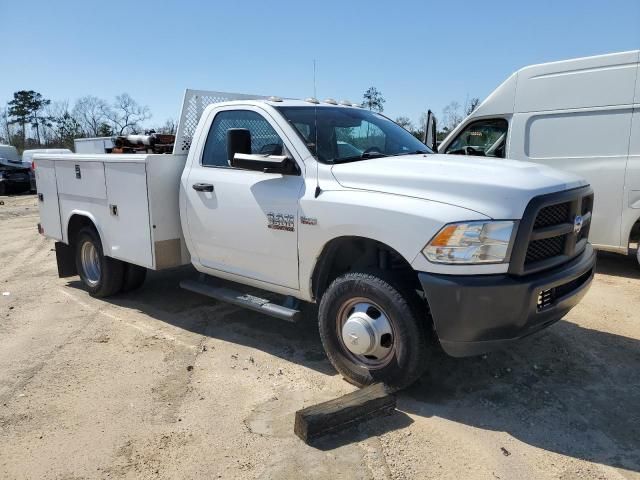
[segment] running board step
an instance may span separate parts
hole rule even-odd
[[[196,280],[184,280],[180,282],[180,286],[184,289],[207,296],[214,299],[243,307],[258,312],[290,322],[295,322],[299,320],[301,316],[301,311],[273,303],[271,301],[235,290],[229,288],[213,286]]]

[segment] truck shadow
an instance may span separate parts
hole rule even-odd
[[[635,251],[632,251],[632,254],[628,256],[607,252],[598,252],[596,273],[607,275],[636,279],[640,279],[640,268],[635,258]]]
[[[548,451],[628,470],[640,472],[640,342],[634,339],[584,328],[567,321],[561,321],[542,334],[525,340],[510,350],[467,359],[456,359],[438,353],[429,371],[420,381],[400,395],[397,408],[413,415],[444,418],[481,429],[506,432],[518,440]]]
[[[160,272],[150,271],[142,288],[127,294],[121,294],[102,300],[116,305],[137,310],[157,320],[194,333],[257,349],[288,361],[293,362],[327,375],[337,374],[326,358],[319,336],[315,317],[312,312],[297,323],[291,323],[217,301],[180,288],[180,280],[198,277],[194,268],[189,266]],[[75,279],[67,283],[70,287],[84,290],[80,281]],[[264,292],[251,292],[265,297]]]
[[[436,353],[428,372],[417,384],[398,394],[398,412],[385,419],[378,419],[318,442],[316,448],[328,450],[411,425],[411,418],[406,415],[444,418],[481,429],[506,432],[521,441],[545,450],[598,463],[640,472],[640,340],[581,327],[568,321],[561,321],[541,334],[524,340],[509,350],[466,359],[451,358],[440,352]],[[180,280],[193,277],[196,273],[190,266],[169,271],[150,272],[146,284],[134,293],[116,296],[105,300],[117,305],[138,310],[158,320],[188,331],[257,349],[327,375],[337,375],[324,354],[313,313],[295,325],[222,303],[178,288]],[[599,265],[599,274],[614,274],[627,268],[623,257],[607,256]],[[68,286],[82,288],[79,281],[73,280]]]

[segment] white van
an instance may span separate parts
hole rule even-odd
[[[573,172],[587,179],[596,193],[590,239],[598,249],[627,254],[631,243],[637,243],[640,236],[640,50],[528,66],[518,70],[503,83],[440,144],[439,152],[444,153],[515,159],[540,163]],[[640,247],[636,256],[640,263]]]
[[[33,158],[34,154],[44,153],[55,154],[69,154],[73,153],[70,149],[62,148],[46,148],[44,149],[34,149],[24,150],[22,157],[22,163],[25,168],[31,168]]]

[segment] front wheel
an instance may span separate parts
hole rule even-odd
[[[78,234],[76,242],[76,267],[82,281],[90,295],[97,297],[106,297],[116,294],[121,290],[123,285],[124,269],[123,262],[104,255],[101,242],[99,236],[95,230],[91,228],[82,228]]]
[[[319,327],[322,343],[329,359],[335,368],[349,381],[359,387],[380,381],[394,388],[404,388],[418,379],[427,367],[429,348],[427,340],[426,327],[428,320],[426,309],[415,292],[394,279],[386,277],[384,273],[372,273],[350,272],[336,279],[329,287],[321,299],[319,310]]]

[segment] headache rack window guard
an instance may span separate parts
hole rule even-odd
[[[187,154],[190,148],[192,139],[201,116],[207,106],[216,103],[238,100],[246,100],[267,99],[267,96],[226,92],[187,89],[185,92],[182,107],[179,118],[174,147],[173,154]]]

